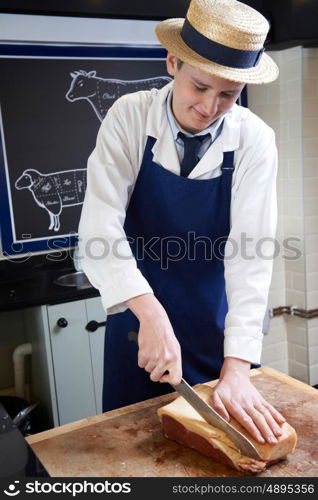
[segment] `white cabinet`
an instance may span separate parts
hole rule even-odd
[[[49,425],[61,425],[102,412],[103,358],[104,352],[104,335],[105,327],[101,326],[91,333],[85,328],[91,320],[101,324],[107,319],[99,297],[87,299],[47,306],[38,307],[25,311],[27,336],[33,347],[31,384],[33,400],[39,400],[43,408],[43,417]]]
[[[94,389],[96,408],[96,414],[102,413],[102,399],[103,377],[104,355],[104,348],[105,326],[101,326],[96,330],[89,333],[90,350],[92,363],[92,369]],[[85,301],[86,305],[87,319],[88,322],[95,321],[102,323],[106,321],[106,315],[101,303],[101,299],[99,298],[91,299]]]

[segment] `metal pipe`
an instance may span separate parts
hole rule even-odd
[[[19,344],[14,350],[13,353],[14,376],[15,390],[16,396],[25,399],[25,376],[24,371],[25,373],[24,366],[25,356],[32,353],[32,344],[30,343]]]
[[[307,319],[311,319],[317,317],[318,317],[318,308],[316,309],[307,310],[298,308],[294,306],[282,306],[271,309],[271,317],[280,316],[278,315],[287,314],[294,316],[296,316]]]

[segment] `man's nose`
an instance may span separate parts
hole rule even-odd
[[[204,98],[202,105],[202,107],[204,114],[209,115],[215,115],[218,109],[219,101],[218,96],[214,96],[208,95]]]

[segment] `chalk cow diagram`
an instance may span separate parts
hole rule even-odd
[[[50,224],[48,229],[56,231],[60,230],[60,216],[63,208],[82,204],[84,199],[86,184],[86,169],[76,169],[44,174],[34,169],[26,169],[14,184],[17,190],[27,189],[31,192],[37,205],[43,208],[48,212],[50,219]]]
[[[169,77],[161,76],[137,80],[131,80],[109,79],[96,76],[96,71],[87,72],[83,70],[70,73],[73,79],[65,98],[72,102],[83,99],[87,100],[92,107],[97,116],[100,121],[106,116],[107,112],[116,99],[125,94],[143,90],[150,90],[153,88],[160,88],[167,84],[172,79]]]
[[[45,174],[33,169],[26,169],[14,184],[17,190],[28,189],[31,193],[37,205],[49,212],[50,222],[48,229],[57,232],[60,228],[60,218],[63,208],[83,204],[86,187],[86,168],[61,171]],[[70,87],[65,96],[68,101],[73,102],[82,99],[87,100],[94,110],[98,118],[101,122],[114,101],[122,95],[142,90],[149,90],[153,88],[160,88],[167,84],[172,78],[161,76],[137,80],[125,80],[101,78],[96,76],[96,71],[86,72],[85,70],[71,72],[72,79]]]

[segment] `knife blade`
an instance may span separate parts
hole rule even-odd
[[[261,459],[258,451],[249,439],[235,428],[222,417],[198,395],[194,389],[182,378],[181,383],[176,385],[170,384],[197,412],[207,423],[225,432],[225,433],[238,448],[241,454],[257,460]],[[130,331],[128,334],[129,341],[134,341],[138,346],[138,334],[134,331]]]

